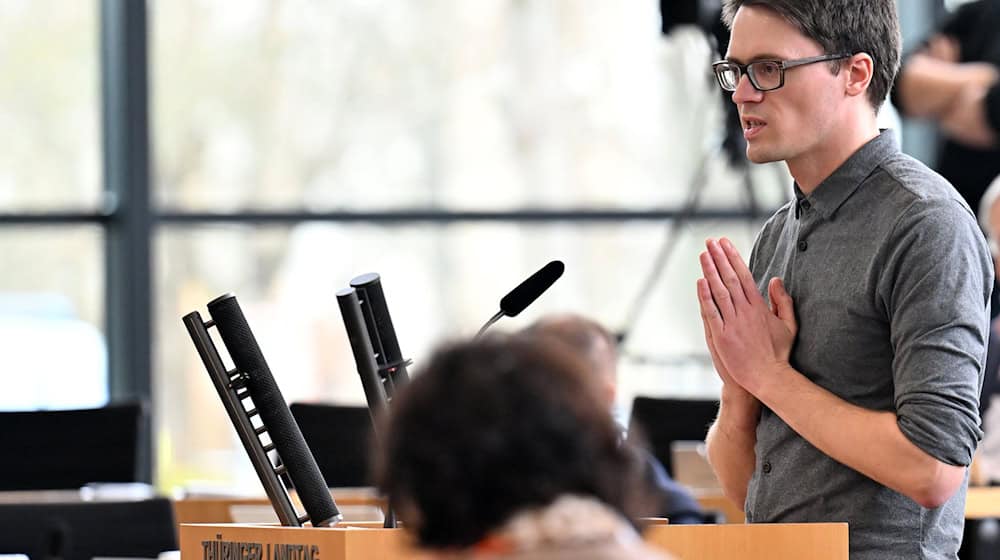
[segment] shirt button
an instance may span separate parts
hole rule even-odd
[[[762,464],[762,471],[764,474],[768,474],[771,472],[772,468],[770,463],[766,461]]]
[[[803,199],[801,202],[801,206],[803,210],[808,210],[811,208],[811,204],[808,199]]]
[[[808,242],[804,240],[800,240],[802,241],[799,241],[797,246],[800,251],[806,251],[808,247]]]

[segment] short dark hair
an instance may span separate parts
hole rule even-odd
[[[827,54],[855,54],[863,52],[868,54],[874,59],[874,72],[867,92],[869,101],[876,111],[880,107],[892,85],[899,67],[901,44],[901,38],[895,0],[723,0],[722,19],[730,30],[737,11],[742,6],[759,6],[769,8],[783,17],[793,25],[803,34],[819,43]]]
[[[434,548],[459,548],[473,545],[522,509],[546,506],[564,494],[594,497],[632,520],[641,513],[641,465],[620,443],[619,430],[606,410],[593,376],[586,374],[587,366],[562,345],[548,345],[517,336],[493,337],[441,347],[394,401],[376,465],[376,481],[423,546]]]

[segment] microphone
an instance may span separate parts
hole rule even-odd
[[[403,358],[382,288],[380,275],[376,273],[365,273],[350,280],[350,287],[356,291],[364,320],[380,371],[384,371],[388,380],[385,384],[386,396],[391,400],[397,388],[407,383],[409,379],[407,368],[411,361]]]
[[[318,466],[274,379],[258,344],[234,295],[229,292],[207,304],[208,310],[237,370],[243,374],[242,381],[252,400],[278,454],[314,527],[329,526],[342,518]]]
[[[476,336],[478,339],[493,324],[504,316],[515,317],[531,304],[557,280],[562,276],[565,268],[563,261],[555,260],[550,262],[529,277],[503,297],[500,301],[500,311],[496,314],[481,327]]]
[[[366,327],[366,322],[356,288],[346,288],[336,292],[336,298],[342,314],[350,345],[352,349],[373,424],[376,437],[379,437],[379,427],[378,418],[388,410],[388,398],[385,388],[385,384],[379,375],[378,366],[373,345],[369,331]]]

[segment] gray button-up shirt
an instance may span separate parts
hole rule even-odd
[[[993,268],[985,240],[969,207],[945,180],[899,150],[892,134],[886,131],[857,151],[807,197],[800,192],[765,224],[751,253],[750,266],[760,291],[767,297],[767,281],[780,276],[794,301],[799,327],[790,364],[813,382],[850,403],[872,410],[894,411],[902,433],[918,447],[947,464],[968,466],[981,435],[977,406],[986,349]],[[849,522],[851,559],[955,559],[964,523],[965,484],[944,506],[930,510],[821,453],[766,407],[757,428],[756,465],[748,490],[746,510],[750,522]]]

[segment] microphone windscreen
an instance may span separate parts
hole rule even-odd
[[[359,299],[367,305],[372,323],[369,327],[369,334],[376,351],[381,359],[380,363],[384,365],[402,362],[403,358],[384,296],[379,274],[375,273],[368,273],[356,277],[350,281],[350,286],[357,291]]]
[[[326,526],[336,521],[340,514],[316,462],[303,437],[272,375],[254,336],[234,295],[226,294],[208,303],[207,307],[211,316],[237,370],[245,374],[246,387],[276,450],[281,459],[307,513],[314,526]]]
[[[378,367],[356,289],[351,287],[337,291],[336,296],[348,336],[367,402],[373,421],[379,416],[383,414],[387,408],[388,401],[384,385],[378,373]]]
[[[517,315],[533,302],[557,280],[563,273],[565,268],[563,262],[556,260],[549,263],[530,276],[500,300],[500,309],[506,316],[513,317]]]

